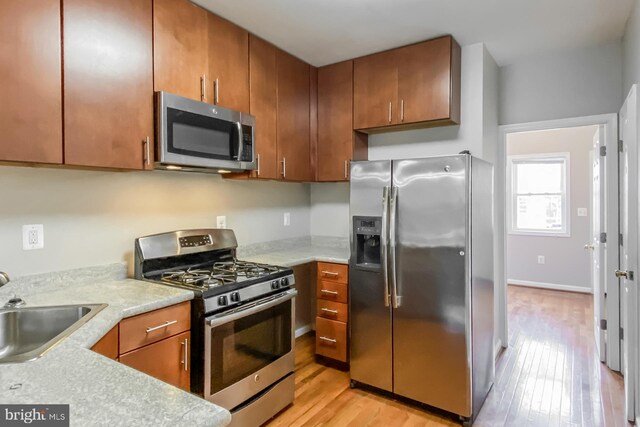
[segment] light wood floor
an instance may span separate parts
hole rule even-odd
[[[509,286],[509,348],[502,353],[497,362],[495,383],[474,425],[490,427],[505,426],[626,426],[623,410],[623,384],[621,376],[610,371],[598,361],[593,338],[592,297],[589,295]],[[358,389],[349,389],[349,372],[344,372],[316,363],[313,356],[314,346],[313,335],[307,334],[296,341],[296,401],[270,422],[269,426],[422,426],[458,426],[454,420]]]

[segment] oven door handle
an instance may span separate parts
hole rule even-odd
[[[297,295],[297,290],[291,289],[283,293],[262,299],[251,304],[246,308],[231,313],[227,315],[217,316],[212,316],[205,318],[206,325],[210,328],[213,328],[221,325],[265,310],[292,299]]]

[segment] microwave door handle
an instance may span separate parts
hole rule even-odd
[[[242,125],[240,121],[239,120],[236,124],[238,132],[238,141],[237,160],[241,162],[243,147],[243,138]]]

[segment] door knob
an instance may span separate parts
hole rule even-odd
[[[621,270],[616,270],[615,272],[615,276],[618,278],[624,278],[628,280],[633,280],[634,278],[634,273],[633,271]]]
[[[595,248],[595,246],[591,244],[585,244],[584,247],[585,250],[594,250]]]

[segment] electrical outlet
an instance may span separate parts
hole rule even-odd
[[[226,216],[217,216],[216,219],[217,228],[220,229],[225,229],[226,227]]]
[[[586,217],[587,215],[587,208],[578,208],[577,211],[577,216],[582,217]]]
[[[290,214],[289,212],[285,212],[284,215],[284,226],[290,226],[291,222],[290,221]]]
[[[42,249],[44,246],[44,233],[42,224],[34,224],[30,225],[23,225],[22,229],[23,237],[23,250],[27,250]]]
[[[539,255],[537,258],[538,264],[545,264],[545,256]]]

